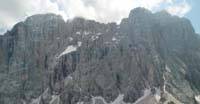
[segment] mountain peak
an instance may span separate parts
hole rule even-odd
[[[183,18],[179,18],[172,16],[165,12],[156,13],[154,14],[144,8],[136,8],[130,12],[129,18],[123,19],[119,27],[116,23],[102,24],[98,22],[77,18],[65,22],[61,16],[53,14],[39,14],[28,17],[26,21],[16,24],[12,30],[5,35],[0,37],[0,95],[2,94],[0,101],[1,104],[33,104],[37,103],[46,104],[92,104],[107,104],[111,102],[114,104],[136,103],[137,104],[158,104],[165,99],[165,104],[176,98],[181,102],[187,104],[194,104],[194,97],[200,95],[200,72],[200,57],[199,40],[189,24]],[[154,99],[153,103],[145,100]]]
[[[152,14],[152,12],[142,7],[137,7],[139,8],[136,8],[132,10],[131,11],[129,15],[129,17],[131,17],[139,15],[147,15]]]
[[[36,14],[29,17],[24,21],[27,22],[38,21],[36,22],[40,21],[38,22],[44,21],[55,20],[59,20],[64,21],[62,17],[62,16],[51,13],[48,13],[44,14]]]
[[[156,12],[155,15],[161,15],[166,17],[171,16],[171,14],[165,10],[161,10],[163,11]]]

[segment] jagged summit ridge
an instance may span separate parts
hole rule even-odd
[[[192,28],[192,26],[189,20],[188,19],[176,16],[173,16],[167,12],[168,11],[163,10],[159,12],[153,13],[150,11],[144,8],[140,7],[139,7],[137,8],[136,8],[132,10],[131,11],[129,15],[129,19],[133,18],[135,16],[141,16],[141,18],[139,17],[137,18],[141,19],[143,18],[148,19],[148,16],[150,19],[153,15],[153,18],[160,19],[178,20],[188,22],[191,26]],[[62,16],[56,14],[50,13],[46,13],[48,14],[36,14],[29,17],[25,20],[25,22],[36,23],[42,23],[46,21],[55,21],[55,20],[64,22],[64,18],[63,20]],[[71,20],[67,20],[67,22],[78,21],[91,21],[96,22],[93,20],[87,20],[81,17],[75,17],[75,18]],[[161,20],[156,20],[159,21]],[[98,21],[97,23],[99,23]],[[123,22],[123,19],[122,20]]]

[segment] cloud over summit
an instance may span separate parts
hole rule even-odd
[[[106,23],[109,22],[117,22],[119,23],[122,18],[127,17],[130,11],[131,10],[137,7],[143,7],[148,9],[154,12],[159,11],[165,9],[170,13],[173,15],[182,16],[183,16],[191,10],[191,6],[189,4],[186,0],[0,0],[0,33],[5,32],[6,30],[11,28],[14,24],[20,21],[25,19],[26,17],[31,15],[41,13],[53,13],[62,15],[65,20],[70,19],[71,19],[77,16],[86,18],[87,19],[91,19]]]

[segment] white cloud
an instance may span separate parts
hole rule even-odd
[[[94,8],[93,8],[90,6],[85,6],[84,2],[81,0],[55,0],[57,1],[53,1],[62,9],[59,11],[63,11],[65,14],[66,12],[66,14],[68,18],[72,18],[76,16],[79,16],[84,17],[88,19],[95,19],[95,13]]]
[[[170,13],[170,14],[175,15],[182,17],[191,10],[191,8],[189,4],[185,2],[182,2],[182,3],[174,5],[169,6],[166,10]]]
[[[145,7],[146,8],[150,10],[155,9],[153,8],[158,8],[161,3],[165,2],[165,0],[138,0],[139,4],[139,6]]]
[[[60,11],[58,6],[57,3],[54,3],[49,0],[0,0],[0,27],[1,31],[0,32],[5,32],[5,30],[10,29],[11,29],[13,25],[20,21],[24,20],[27,16],[29,16],[40,13],[48,13],[48,12],[62,15],[65,19],[67,14],[62,11]]]
[[[0,0],[0,31],[4,30],[9,29],[16,23],[20,21],[25,19],[26,17],[34,14],[43,13],[49,13],[49,12],[58,14],[62,15],[65,20],[70,19],[68,18],[73,18],[76,16],[83,17],[87,19],[91,19],[106,23],[109,22],[117,22],[119,23],[121,19],[127,17],[130,11],[134,8],[139,7],[143,7],[155,12],[163,9],[167,9],[168,12],[174,15],[183,16],[188,12],[189,12],[191,8],[189,4],[184,0]],[[178,1],[180,2],[175,2]]]

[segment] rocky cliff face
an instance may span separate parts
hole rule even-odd
[[[193,104],[198,103],[200,92],[200,44],[199,35],[196,34],[189,20],[169,15],[164,11],[153,14],[149,11],[142,8],[137,8],[132,10],[128,18],[123,19],[119,25],[113,23],[105,24],[81,18],[77,18],[65,22],[60,16],[52,14],[47,14],[35,15],[27,18],[26,20],[15,25],[12,30],[0,37],[0,104],[148,104]]]

